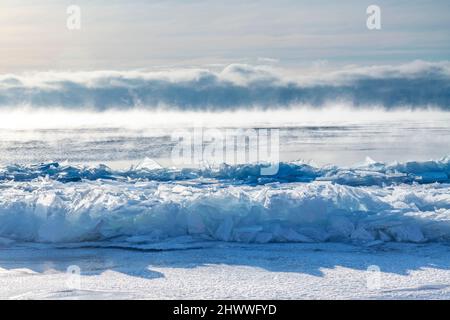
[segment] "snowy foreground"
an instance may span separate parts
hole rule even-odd
[[[416,244],[394,243],[370,247],[341,244],[256,244],[246,245],[215,242],[209,246],[205,243],[181,250],[157,251],[145,251],[114,248],[49,248],[37,246],[31,247],[3,247],[0,251],[0,298],[5,299],[450,299],[450,247],[443,244]],[[66,269],[77,265],[81,271],[81,277],[67,274]],[[377,266],[382,272],[376,273],[369,266]]]
[[[321,168],[298,162],[280,163],[277,175],[261,176],[261,166],[248,164],[199,170],[142,167],[134,167],[127,171],[111,169],[101,165],[93,167],[54,163],[24,166],[10,165],[0,168],[0,298],[31,299],[378,299],[450,299],[450,157],[435,161],[384,164],[371,161],[355,167],[326,166]]]

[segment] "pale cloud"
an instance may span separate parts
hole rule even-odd
[[[312,74],[292,74],[283,68],[264,65],[232,64],[220,70],[201,68],[190,68],[149,71],[101,71],[79,72],[43,72],[19,74],[11,74],[0,76],[0,108],[23,107],[39,108],[93,109],[97,110],[142,108],[149,109],[167,108],[177,110],[228,110],[260,108],[294,108],[301,106],[319,107],[339,103],[354,107],[381,107],[391,109],[403,107],[412,108],[424,108],[433,107],[448,110],[450,103],[450,62],[434,62],[416,61],[411,63],[393,66],[389,65],[369,67],[347,67],[341,70]]]

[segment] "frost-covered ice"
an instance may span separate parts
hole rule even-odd
[[[126,171],[116,171],[103,166],[88,168],[61,165],[54,163],[36,166],[9,166],[0,170],[2,176],[0,203],[0,236],[2,242],[77,243],[84,245],[100,242],[129,247],[148,247],[177,239],[175,243],[202,240],[250,243],[289,242],[348,242],[373,245],[382,242],[450,242],[450,204],[449,159],[437,161],[385,164],[369,162],[365,165],[352,168],[316,168],[308,165],[289,163],[282,164],[278,175],[270,177],[259,176],[259,165],[228,166],[209,170],[180,169],[153,169],[139,168]]]
[[[80,166],[54,162],[32,165],[8,165],[0,168],[0,181],[17,181],[21,182],[30,181],[40,178],[47,178],[61,182],[75,182],[85,180],[107,180],[132,182],[139,181],[155,181],[172,182],[199,179],[214,179],[214,181],[243,185],[264,184],[270,183],[328,181],[343,185],[356,186],[388,185],[401,183],[410,184],[415,182],[420,184],[437,182],[444,183],[450,182],[450,158],[447,157],[437,161],[426,161],[422,162],[412,161],[401,163],[386,164],[367,158],[365,164],[349,167],[342,167],[330,165],[322,167],[317,167],[301,162],[281,162],[276,164],[276,173],[269,175],[261,175],[262,169],[268,164],[251,164],[229,165],[225,164],[198,169],[192,168],[165,168],[148,158],[138,165],[126,170],[113,170],[106,165],[92,166]]]
[[[164,251],[86,248],[61,250],[46,247],[24,246],[0,250],[0,298],[15,299],[450,299],[450,247],[440,244],[385,244],[374,247],[365,247],[331,243],[311,244],[242,244],[222,243],[214,247],[197,249]],[[80,278],[73,279],[66,271],[71,266],[79,266]],[[375,265],[381,271],[375,274],[371,271]]]

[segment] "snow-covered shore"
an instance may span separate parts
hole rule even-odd
[[[0,298],[5,299],[314,299],[450,299],[450,247],[443,244],[413,244],[397,243],[385,244],[375,247],[367,247],[328,243],[316,244],[256,244],[246,245],[215,242],[211,247],[200,244],[198,248],[179,250],[156,251],[127,250],[116,248],[53,248],[38,246],[23,246],[3,247],[0,251]],[[79,268],[81,276],[66,273],[68,268],[73,272]]]

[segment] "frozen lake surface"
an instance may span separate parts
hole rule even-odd
[[[216,243],[213,247],[168,251],[133,251],[117,249],[84,248],[80,249],[52,249],[21,247],[10,249],[3,248],[0,252],[0,298],[11,299],[450,299],[450,250],[448,246],[434,245],[389,244],[377,247],[358,247],[340,244],[287,244],[241,245],[226,243]],[[75,278],[65,271],[72,266],[77,266],[81,272],[80,278]]]
[[[223,113],[161,112],[153,111],[102,112],[36,111],[2,112],[0,122],[0,164],[33,164],[52,161],[61,162],[67,161],[78,164],[106,164],[115,168],[128,169],[132,164],[136,165],[146,158],[150,158],[165,166],[174,166],[171,154],[176,141],[173,135],[181,130],[191,131],[201,129],[204,134],[204,147],[211,140],[209,136],[215,129],[221,132],[236,129],[248,129],[256,131],[266,129],[279,130],[279,160],[286,162],[302,160],[321,166],[328,164],[348,166],[364,162],[367,157],[380,162],[395,162],[437,160],[450,154],[450,116],[449,112],[417,111],[355,111],[336,109],[316,111],[266,111]]]

